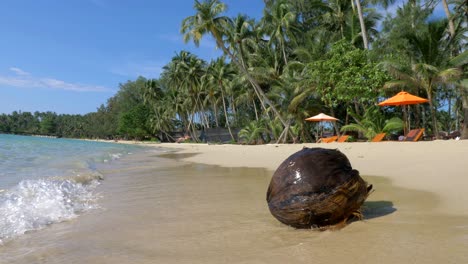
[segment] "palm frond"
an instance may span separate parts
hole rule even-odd
[[[447,82],[449,81],[458,79],[462,74],[462,72],[460,69],[456,68],[448,68],[450,69],[446,69],[440,72],[439,72],[438,76],[442,81]]]
[[[453,58],[449,61],[450,65],[452,65],[458,67],[468,64],[468,50],[465,50],[464,52]]]
[[[403,130],[404,125],[402,120],[399,118],[395,117],[386,121],[386,123],[384,127],[383,128],[382,132],[390,132],[399,131]]]

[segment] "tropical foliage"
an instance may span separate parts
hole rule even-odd
[[[353,131],[358,132],[363,134],[363,136],[369,140],[373,138],[379,133],[386,132],[384,133],[399,132],[403,130],[403,122],[399,117],[395,117],[388,119],[386,118],[380,109],[375,106],[367,109],[362,117],[350,111],[350,114],[357,122],[346,125],[344,125],[341,129],[342,132]]]
[[[440,131],[463,130],[463,137],[468,139],[467,20],[466,1],[427,1],[417,0],[404,2],[393,15],[382,16],[376,8],[386,7],[395,1],[293,0],[266,0],[262,18],[257,20],[242,14],[232,17],[225,16],[227,6],[219,0],[195,0],[193,15],[181,21],[181,33],[185,41],[199,45],[207,36],[215,40],[217,48],[223,52],[223,56],[207,61],[188,51],[179,51],[165,66],[159,78],[149,80],[142,77],[120,85],[119,91],[95,112],[84,115],[63,115],[50,112],[41,113],[17,112],[0,115],[0,133],[42,134],[82,138],[117,138],[174,140],[178,133],[187,133],[196,143],[204,138],[199,136],[212,128],[225,128],[231,140],[252,144],[272,142],[309,142],[314,140],[312,130],[314,125],[303,119],[322,111],[341,119],[336,124],[335,131],[357,131],[362,138],[370,138],[381,131],[394,131],[401,134],[402,107],[376,108],[377,103],[403,89],[416,95],[430,99],[429,103],[410,107],[413,126],[423,127],[431,135],[438,136]],[[447,5],[445,12],[447,18],[434,15],[435,4]]]

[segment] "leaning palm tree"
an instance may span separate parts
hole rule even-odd
[[[356,6],[357,8],[360,25],[361,31],[361,35],[363,40],[363,44],[365,49],[369,49],[368,38],[367,29],[365,25],[364,18],[362,10],[361,2],[360,0],[356,0]],[[354,0],[350,0],[353,1],[354,3]]]
[[[286,123],[279,112],[274,105],[266,95],[261,87],[248,70],[240,61],[224,44],[224,38],[229,35],[226,31],[228,25],[233,23],[227,16],[219,16],[226,10],[226,5],[217,0],[207,0],[202,2],[195,0],[194,9],[197,11],[195,15],[185,18],[182,22],[181,32],[184,34],[184,41],[187,42],[193,40],[194,44],[198,46],[203,36],[207,34],[211,34],[215,40],[218,48],[221,48],[223,51],[247,78],[253,88],[259,96],[259,99],[265,101],[270,107],[276,116],[286,127]]]
[[[367,31],[368,31],[362,9],[361,0],[351,0],[353,4],[355,1],[356,8],[358,12],[359,22],[360,22],[361,34],[363,42],[364,47],[365,49],[369,49],[369,37]],[[371,0],[370,2],[375,5],[378,4],[382,5],[385,9],[391,4],[392,4],[396,1],[394,0]]]
[[[247,68],[246,55],[246,47],[253,47],[257,46],[258,39],[256,37],[256,33],[255,29],[256,25],[255,20],[248,17],[244,15],[239,14],[236,18],[234,18],[231,24],[227,24],[226,32],[227,34],[226,39],[226,43],[234,56],[238,57],[240,62],[243,66],[243,67]]]
[[[443,8],[444,6],[444,11],[446,15],[448,21],[450,36],[452,38],[456,37],[455,36],[455,27],[453,19],[453,16],[451,15],[447,1],[448,0],[442,0]]]

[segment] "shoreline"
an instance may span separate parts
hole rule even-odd
[[[468,187],[468,174],[464,169],[468,160],[468,140],[438,140],[434,141],[410,142],[380,142],[376,143],[366,142],[318,144],[317,143],[291,144],[245,145],[235,145],[225,144],[219,145],[187,143],[152,143],[133,141],[107,141],[113,143],[130,144],[169,149],[181,154],[197,154],[181,156],[180,160],[189,162],[231,167],[265,168],[273,173],[283,160],[304,147],[317,147],[337,149],[344,153],[350,161],[353,168],[358,170],[362,176],[378,176],[388,178],[395,186],[434,193],[438,198],[437,204],[433,205],[435,212],[451,215],[461,215],[468,216],[468,195],[466,191]],[[373,187],[378,191],[378,186]]]
[[[104,163],[97,168],[104,176],[104,182],[95,190],[101,195],[98,209],[82,214],[75,220],[61,222],[17,238],[0,248],[0,253],[8,263],[29,263],[43,260],[52,263],[221,263],[308,263],[312,260],[317,263],[342,262],[361,263],[466,263],[468,257],[465,253],[468,242],[468,216],[459,214],[465,205],[459,201],[460,208],[444,207],[444,203],[452,204],[455,196],[445,196],[442,184],[428,174],[428,170],[443,171],[452,165],[452,193],[464,196],[466,177],[461,177],[463,167],[453,167],[462,162],[467,150],[466,144],[458,145],[450,143],[412,144],[396,143],[265,145],[256,146],[189,144],[162,144],[131,142],[119,142],[143,146],[141,150],[125,156],[116,162]],[[376,189],[363,205],[365,220],[352,222],[338,231],[299,230],[284,225],[271,216],[264,196],[274,169],[287,157],[304,146],[338,148],[347,155],[355,169]],[[379,177],[392,162],[402,162],[406,157],[417,155],[418,166],[429,167],[408,177],[408,169]],[[432,169],[429,149],[453,159],[445,165],[435,164]],[[426,178],[432,190],[441,184],[441,190],[425,191],[418,181]],[[418,187],[397,187],[395,183],[408,178]],[[364,247],[366,254],[361,254]]]

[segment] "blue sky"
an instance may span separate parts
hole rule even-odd
[[[200,47],[196,48],[193,44],[184,44],[180,32],[181,21],[186,17],[194,14],[193,0],[176,0],[170,1],[138,0],[3,0],[0,3],[0,31],[2,35],[0,46],[0,113],[10,113],[15,110],[28,111],[54,111],[58,113],[82,114],[94,111],[118,90],[118,85],[141,75],[148,78],[158,77],[163,66],[180,50],[188,50],[207,60],[219,56],[221,52],[215,49],[215,43],[207,38],[202,41]],[[227,15],[233,16],[241,12],[257,19],[261,17],[264,4],[262,0],[224,0],[228,7]]]
[[[0,46],[0,113],[10,113],[15,110],[28,111],[54,111],[58,113],[86,113],[94,111],[118,90],[118,85],[141,75],[148,78],[158,77],[162,67],[180,50],[188,50],[207,60],[221,54],[211,39],[204,39],[198,49],[191,44],[184,44],[179,32],[181,23],[184,18],[193,14],[193,0],[158,1],[128,0],[1,0],[0,5],[0,31],[2,35]],[[229,7],[228,16],[243,13],[253,17],[261,17],[263,6],[263,0],[223,0]]]

